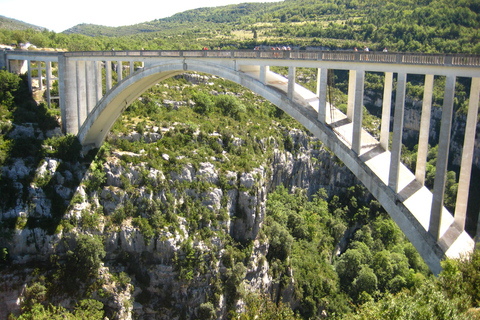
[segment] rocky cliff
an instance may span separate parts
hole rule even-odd
[[[17,199],[14,207],[1,209],[2,220],[16,220],[16,228],[6,237],[1,238],[0,246],[7,248],[14,271],[8,276],[2,277],[3,289],[0,295],[2,317],[11,312],[18,313],[32,280],[28,266],[38,264],[49,267],[53,255],[63,261],[79,234],[103,236],[106,255],[98,276],[103,279],[103,285],[93,291],[93,296],[104,304],[114,319],[150,319],[172,319],[180,316],[196,318],[202,304],[207,302],[209,297],[215,297],[217,317],[226,318],[227,304],[233,303],[239,311],[242,307],[242,300],[231,299],[232,292],[221,290],[213,284],[236,279],[234,290],[273,292],[274,288],[266,259],[269,244],[260,233],[264,219],[267,194],[282,183],[289,188],[303,188],[311,195],[323,187],[332,195],[351,185],[356,178],[323,147],[321,143],[301,130],[286,131],[293,142],[292,152],[278,148],[279,140],[269,163],[247,172],[221,171],[219,162],[214,159],[194,165],[188,162],[168,173],[144,164],[124,160],[139,158],[141,154],[113,150],[103,161],[100,168],[96,168],[105,179],[100,189],[90,190],[91,181],[96,173],[91,169],[86,174],[81,164],[65,164],[59,159],[45,158],[35,170],[19,158],[4,170],[4,175],[13,180],[19,191],[27,194]],[[75,194],[63,219],[70,224],[59,224],[52,234],[41,228],[28,228],[27,220],[49,218],[52,202],[40,186],[47,180],[63,200],[67,201]],[[155,234],[150,234],[139,223],[139,219],[147,217],[155,204],[158,210],[171,212],[171,220]],[[156,127],[148,127],[142,134],[135,133],[111,138],[139,142],[152,143],[163,137]],[[245,243],[249,248],[245,267],[228,256],[229,237],[239,243]],[[209,236],[199,236],[199,228],[194,228],[181,211],[194,202],[202,209],[198,221],[203,224],[202,229]],[[109,220],[129,208],[139,208],[137,219],[127,215],[119,225],[112,226]],[[128,286],[121,286],[111,276],[125,271],[132,280]],[[36,175],[28,188],[22,187],[20,180],[32,172]],[[66,307],[74,307],[76,300],[57,298]],[[72,188],[73,177],[83,174],[82,183]],[[293,302],[292,289],[286,288],[284,296]],[[234,277],[229,270],[234,267],[241,274]],[[164,159],[170,160],[168,154],[163,154]]]

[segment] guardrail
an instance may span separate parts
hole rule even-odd
[[[414,65],[462,66],[467,67],[480,67],[480,56],[460,54],[433,54],[411,53],[369,52],[342,51],[298,50],[190,50],[160,50],[156,51],[150,50],[124,51],[101,51],[67,52],[27,51],[16,50],[14,51],[5,51],[6,55],[13,55],[40,56],[63,55],[66,57],[107,57],[111,58],[116,57],[120,58],[157,57],[221,58],[264,59],[318,60],[323,61],[334,61],[376,63],[390,63]]]

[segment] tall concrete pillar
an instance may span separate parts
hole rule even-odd
[[[326,68],[320,68],[322,69],[318,69],[317,82],[317,90],[319,99],[318,114],[318,120],[322,123],[326,123],[326,118],[327,96],[327,87],[328,73],[328,69]]]
[[[77,90],[77,100],[78,122],[78,128],[80,128],[87,116],[87,101],[86,90],[86,70],[85,61],[76,61],[76,68]]]
[[[111,61],[105,61],[106,77],[106,91],[108,92],[112,87],[112,65]]]
[[[266,84],[266,76],[269,71],[269,66],[260,66],[260,72],[259,79],[261,83]]]
[[[425,81],[423,101],[420,127],[418,148],[416,166],[416,173],[415,171],[416,180],[420,182],[423,186],[425,181],[426,168],[428,149],[429,134],[431,115],[431,110],[433,93],[434,79],[434,75],[425,75]]]
[[[403,131],[405,98],[406,82],[407,75],[404,73],[398,73],[397,82],[397,86],[395,106],[394,117],[393,137],[391,154],[391,158],[389,174],[389,180],[388,185],[393,191],[398,192],[399,179],[400,167],[400,162],[402,142]]]
[[[48,61],[46,63],[46,90],[47,102],[48,108],[51,108],[51,93],[50,93],[52,77],[52,72],[51,63],[52,62]]]
[[[9,71],[8,69],[7,56],[4,50],[0,50],[0,70],[4,68],[6,68],[8,72]]]
[[[96,76],[95,61],[86,61],[85,67],[86,67],[85,73],[86,75],[86,102],[87,106],[86,108],[87,112],[87,116],[92,111],[95,106],[97,102],[96,83]]]
[[[119,82],[123,80],[123,66],[122,61],[118,61],[117,64],[117,82]]]
[[[27,74],[28,80],[29,92],[31,93],[33,92],[32,83],[32,70],[31,61],[29,60],[27,60],[28,67]]]
[[[64,71],[61,73],[60,67],[59,70],[59,75],[63,75],[63,81],[64,90],[63,90],[65,98],[63,100],[61,97],[61,103],[62,111],[62,115],[65,114],[65,117],[62,116],[62,122],[64,119],[64,129],[65,133],[77,134],[79,129],[78,124],[78,114],[77,103],[78,105],[77,86],[76,62],[66,58],[64,58],[64,63],[61,64],[59,59],[59,66],[63,64]]]
[[[480,209],[479,211],[477,223],[477,226],[475,240],[475,249],[476,249],[480,248]]]
[[[295,80],[296,68],[294,67],[289,67],[288,72],[288,82],[287,97],[291,100],[293,100],[295,88]]]
[[[444,98],[444,102],[442,110],[442,116],[438,148],[434,186],[431,212],[429,228],[429,233],[437,240],[439,240],[444,197],[448,160],[449,149],[451,134],[452,121],[454,98],[456,76],[447,76],[446,81]]]
[[[101,99],[103,95],[103,85],[102,78],[103,80],[102,71],[102,62],[100,61],[95,61],[94,67],[95,65],[95,69],[96,77],[95,75],[96,93],[96,103],[98,103]]]
[[[134,69],[134,62],[133,60],[129,62],[130,70],[129,74],[131,75],[133,74],[135,70]]]
[[[43,80],[42,67],[42,63],[41,61],[37,61],[38,78],[39,86],[39,90],[43,90]]]
[[[355,102],[355,98],[356,78],[356,70],[350,70],[349,73],[348,95],[347,110],[347,118],[351,121],[353,121],[353,113]]]
[[[391,103],[392,94],[393,76],[393,72],[385,72],[384,89],[383,101],[382,108],[381,129],[380,140],[380,144],[383,149],[387,151],[389,146],[390,130]]]
[[[455,212],[454,217],[455,222],[463,229],[465,228],[465,223],[467,208],[473,158],[477,121],[479,103],[480,89],[480,78],[472,78],[471,88],[465,133],[461,165],[458,188]]]
[[[64,55],[58,55],[58,75],[59,97],[59,104],[61,112],[61,123],[62,131],[65,135],[67,133],[66,108],[66,94],[65,83],[66,67],[67,69],[66,63],[66,59]]]
[[[355,81],[356,85],[355,86],[355,101],[353,113],[353,125],[352,148],[353,151],[360,155],[361,151],[361,139],[363,116],[363,105],[364,87],[365,71],[361,70],[356,72]]]

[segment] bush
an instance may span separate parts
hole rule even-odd
[[[82,234],[77,237],[77,243],[75,249],[67,252],[67,272],[69,275],[81,280],[85,280],[96,275],[106,254],[102,242],[98,236],[91,236]]]

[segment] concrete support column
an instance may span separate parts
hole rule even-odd
[[[363,105],[364,87],[365,71],[361,70],[356,72],[355,81],[356,85],[355,86],[355,101],[353,113],[353,125],[352,148],[353,151],[360,155],[361,149],[361,139],[363,116]]]
[[[27,64],[28,68],[27,73],[28,80],[29,92],[31,93],[33,92],[32,83],[32,72],[31,61],[29,60],[27,60]]]
[[[449,149],[451,134],[454,97],[456,76],[447,76],[446,81],[444,98],[444,102],[442,110],[442,116],[437,157],[435,179],[434,184],[432,205],[429,228],[429,233],[437,240],[439,240],[443,206],[448,160]]]
[[[47,102],[48,108],[51,108],[51,95],[50,91],[51,87],[52,72],[51,63],[52,62],[48,61],[46,63],[46,90]]]
[[[426,168],[428,149],[429,134],[431,115],[431,110],[433,93],[434,79],[434,75],[425,75],[425,81],[421,120],[417,157],[415,177],[423,186],[425,181]]]
[[[92,111],[95,106],[97,102],[96,81],[96,76],[95,61],[86,61],[85,67],[86,67],[85,73],[86,75],[86,104],[87,116]]]
[[[269,66],[260,66],[260,72],[259,79],[262,84],[266,84],[266,75],[269,71]]]
[[[294,67],[289,67],[288,72],[288,82],[287,97],[291,100],[293,100],[295,88],[295,80],[296,68]]]
[[[467,208],[473,158],[477,121],[479,103],[480,91],[480,78],[472,78],[468,112],[466,125],[462,158],[459,180],[454,220],[464,231]]]
[[[76,69],[77,91],[77,101],[78,123],[78,128],[80,128],[87,116],[87,107],[86,84],[86,65],[85,61],[76,61]]]
[[[134,67],[134,61],[131,61],[129,62],[130,70],[129,74],[131,75],[135,72]]]
[[[474,241],[475,239],[475,249],[480,248],[479,245],[480,247],[480,209],[479,211],[477,223],[476,235]]]
[[[37,61],[38,78],[39,86],[39,90],[43,90],[43,80],[42,67],[42,63],[41,61]]]
[[[106,91],[108,92],[112,87],[112,65],[111,61],[105,61],[106,79]]]
[[[61,54],[58,58],[58,75],[59,97],[59,105],[61,112],[61,128],[63,133],[67,133],[66,118],[66,96],[65,91],[66,58],[62,55]]]
[[[398,192],[399,177],[400,169],[400,162],[402,142],[403,131],[405,98],[406,82],[407,77],[405,73],[398,73],[397,82],[396,100],[395,104],[394,119],[393,136],[390,167],[389,174],[389,180],[388,185],[393,191]]]
[[[392,93],[393,77],[393,72],[385,72],[384,90],[382,110],[381,129],[380,140],[380,144],[383,149],[387,151],[389,146],[390,128],[391,104]]]
[[[326,68],[321,68],[323,69],[318,69],[317,84],[317,88],[319,100],[318,113],[318,120],[322,123],[326,123],[326,118],[327,96],[327,87],[328,73],[328,69]]]
[[[0,53],[0,70],[4,68],[6,68],[8,72],[9,71],[8,68],[7,57],[5,53],[5,51],[1,50]]]
[[[61,81],[64,85],[64,90],[59,90],[64,92],[65,97],[63,100],[61,96],[62,119],[62,123],[64,128],[65,133],[78,134],[78,113],[77,106],[78,102],[77,91],[77,87],[76,62],[68,59],[64,58],[64,63],[60,63],[60,58],[59,61],[59,75],[63,75],[64,79]],[[65,69],[62,73],[60,69]],[[62,64],[65,67],[60,68]]]
[[[355,102],[355,98],[356,78],[356,70],[350,70],[349,73],[348,97],[347,110],[347,118],[351,121],[353,121],[353,113]]]
[[[94,67],[95,65],[95,69],[96,77],[95,75],[96,93],[96,103],[98,103],[101,99],[103,95],[103,85],[102,78],[103,80],[102,73],[102,62],[100,61],[95,61]]]
[[[122,61],[118,61],[117,64],[117,82],[119,82],[123,80],[123,66]]]

